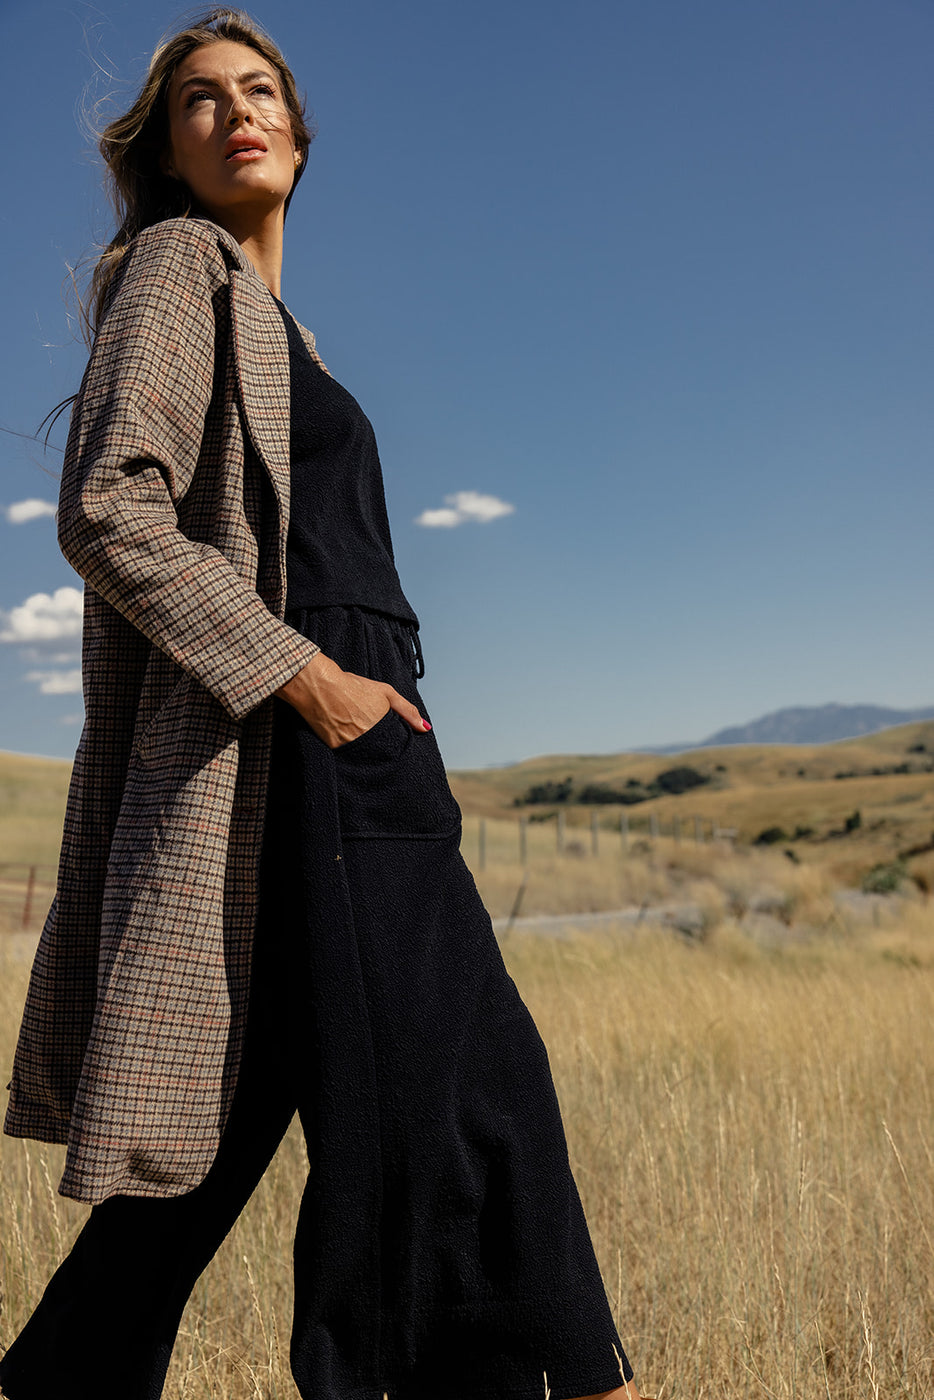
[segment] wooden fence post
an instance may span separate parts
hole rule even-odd
[[[658,837],[659,833],[658,815],[653,811],[650,815],[650,834],[653,839]]]
[[[679,817],[675,816],[672,821],[672,836],[675,843],[680,843],[681,832],[680,821]]]
[[[598,856],[599,852],[599,820],[597,810],[591,810],[591,844],[593,856]]]
[[[513,925],[520,911],[524,894],[528,883],[529,875],[528,869],[525,869],[511,910],[504,930],[500,937],[506,937],[511,931]]]
[[[32,908],[34,900],[36,880],[36,868],[34,865],[29,867],[29,871],[22,918],[22,927],[24,930],[29,928],[32,916]]]
[[[565,813],[563,809],[559,809],[557,816],[556,845],[558,854],[563,854],[565,845]]]
[[[620,832],[622,848],[625,853],[628,848],[629,824],[629,818],[626,812],[620,813]]]
[[[478,833],[478,867],[480,871],[486,870],[486,819],[481,817],[479,820]]]
[[[703,825],[703,819],[695,815],[694,820],[695,843],[702,844],[704,840]]]

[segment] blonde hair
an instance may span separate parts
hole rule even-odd
[[[130,241],[142,230],[162,220],[192,213],[191,197],[185,186],[162,170],[161,159],[168,146],[167,93],[178,66],[195,48],[224,39],[254,48],[278,72],[296,146],[302,156],[285,209],[304,170],[314,132],[305,121],[305,106],[283,54],[268,34],[244,11],[216,6],[192,19],[184,29],[164,37],[154,52],[141,91],[129,111],[108,124],[100,136],[99,147],[106,166],[106,184],[119,228],[96,262],[82,314],[88,339],[93,338],[107,299],[108,288]]]

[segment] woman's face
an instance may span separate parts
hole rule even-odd
[[[262,217],[284,204],[294,181],[298,155],[277,69],[248,45],[220,39],[197,48],[180,63],[171,82],[167,98],[169,143],[162,161],[164,171],[185,183],[199,205],[217,222],[234,232],[253,217]]]

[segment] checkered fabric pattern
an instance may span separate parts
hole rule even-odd
[[[213,1160],[237,1078],[247,1000],[272,723],[270,695],[312,658],[318,648],[282,622],[289,501],[289,364],[285,330],[270,294],[231,235],[206,220],[178,218],[140,233],[125,256],[74,407],[61,486],[59,534],[63,552],[86,582],[83,664],[86,716],[68,799],[57,893],[36,956],[14,1065],[5,1132],[68,1144],[61,1193],[93,1204],[113,1194],[172,1197],[196,1186]]]

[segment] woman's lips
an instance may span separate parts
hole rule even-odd
[[[226,157],[227,162],[236,162],[247,161],[264,156],[267,152],[261,148],[255,147],[248,147],[236,150]]]

